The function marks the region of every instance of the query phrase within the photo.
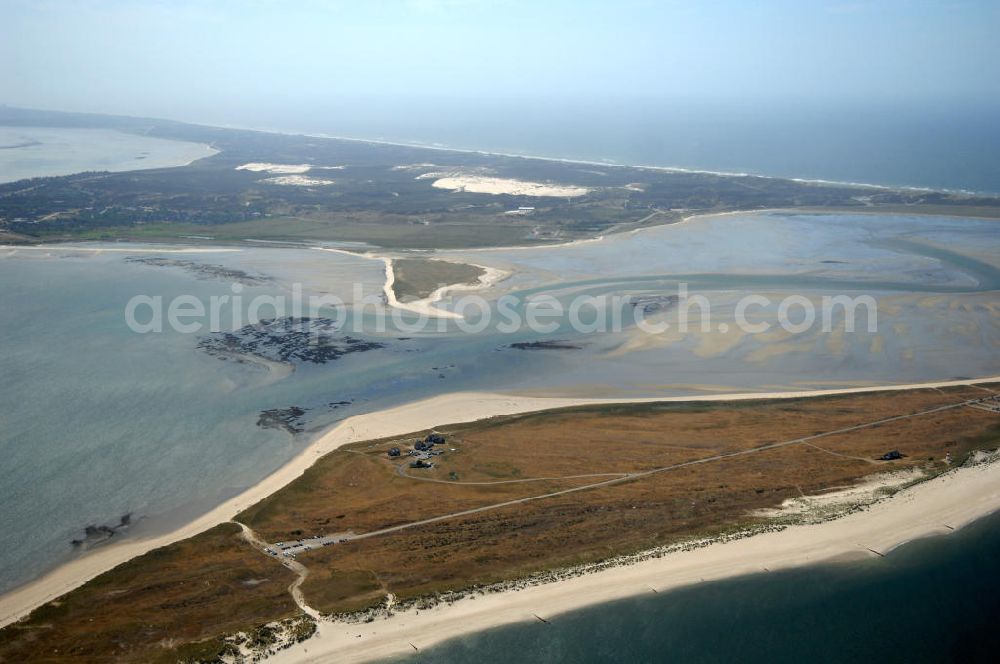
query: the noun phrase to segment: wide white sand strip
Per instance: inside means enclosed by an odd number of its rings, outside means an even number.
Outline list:
[[[236,167],[235,170],[244,170],[254,172],[261,172],[279,174],[299,174],[306,173],[314,167],[310,164],[278,164],[263,162],[251,162]]]
[[[489,417],[573,406],[624,403],[719,401],[815,397],[843,394],[956,386],[1000,381],[999,376],[981,379],[824,390],[701,395],[624,399],[523,397],[491,393],[461,392],[431,398],[380,411],[349,417],[335,425],[290,461],[256,485],[176,530],[159,536],[126,540],[108,545],[58,568],[39,579],[0,596],[0,626],[16,621],[44,603],[72,590],[100,574],[149,551],[195,535],[233,518],[236,514],[294,481],[321,456],[343,445],[359,441],[399,435],[443,425],[473,421]]]
[[[450,190],[456,192],[483,193],[494,195],[506,194],[518,196],[547,197],[561,197],[568,198],[582,196],[590,192],[588,188],[571,185],[531,182],[508,178],[487,177],[457,173],[451,174],[428,173],[417,177],[417,179],[425,179],[442,175],[432,183],[432,187]]]
[[[267,660],[288,664],[292,662],[355,662],[401,655],[457,636],[505,624],[537,621],[537,616],[558,622],[560,613],[600,603],[734,576],[778,570],[826,561],[855,559],[883,553],[902,543],[933,534],[943,534],[1000,509],[1000,462],[956,470],[908,489],[864,511],[819,524],[792,526],[784,530],[674,553],[632,564],[514,591],[498,592],[417,611],[411,609],[371,623],[320,622],[317,635]]]

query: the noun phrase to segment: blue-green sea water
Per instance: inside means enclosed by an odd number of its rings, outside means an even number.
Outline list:
[[[406,664],[433,663],[521,664],[674,662],[688,664],[727,662],[906,662],[995,662],[1000,642],[1000,514],[995,514],[952,534],[909,543],[889,553],[885,558],[767,573],[605,604],[550,618],[550,625],[537,622],[516,624],[457,639],[395,661]]]
[[[942,103],[895,105],[873,101],[836,103],[782,102],[755,104],[736,102],[684,102],[667,99],[618,98],[611,94],[607,100],[588,99],[541,102],[536,98],[465,100],[445,104],[411,99],[404,114],[392,103],[301,108],[290,113],[287,107],[242,109],[243,118],[233,118],[231,108],[219,121],[367,139],[381,139],[425,145],[639,165],[673,167],[785,177],[1000,193],[1000,126],[997,106]]]

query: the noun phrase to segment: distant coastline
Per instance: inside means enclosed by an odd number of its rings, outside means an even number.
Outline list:
[[[557,244],[677,221],[690,214],[785,209],[876,211],[1000,218],[1000,197],[952,193],[957,190],[751,174],[747,172],[616,163],[323,134],[185,124],[165,120],[10,109],[2,109],[0,120],[10,127],[46,125],[109,130],[125,135],[201,142],[224,154],[199,165],[198,176],[211,185],[180,203],[162,195],[167,183],[190,176],[191,170],[140,175],[139,197],[121,196],[132,187],[117,173],[93,182],[69,175],[94,205],[72,208],[56,196],[57,181],[39,183],[45,204],[35,209],[24,192],[12,191],[4,198],[5,234],[20,243],[83,239],[136,239],[157,241],[203,235],[207,226],[218,241],[238,242],[245,238],[284,240],[303,238],[327,242],[364,242],[387,249],[442,249]],[[337,179],[307,180],[293,186],[248,172],[245,164],[292,159],[298,169],[337,169]],[[239,197],[264,190],[268,193],[249,207],[238,203]],[[342,197],[343,192],[367,191],[374,185],[375,195]],[[364,222],[375,215],[381,222],[376,228]],[[419,216],[432,209],[435,224]],[[342,223],[332,224],[328,220],[347,214]],[[360,167],[374,163],[375,172]],[[400,191],[419,194],[400,197]],[[443,156],[431,158],[429,149]],[[74,169],[63,163],[63,173]]]
[[[240,125],[223,125],[224,128],[259,132],[290,136],[310,137],[377,145],[422,149],[454,153],[513,158],[609,168],[625,168],[675,173],[682,173],[731,177],[752,177],[812,184],[878,189],[888,191],[939,192],[967,195],[996,196],[998,192],[931,186],[882,184],[858,181],[812,178],[765,174],[760,172],[716,170],[686,167],[593,160],[518,152],[507,152],[434,144],[376,139],[317,132],[309,132]]]
[[[725,177],[754,177],[803,183],[877,189],[889,191],[938,192],[967,195],[999,196],[1000,190],[936,185],[919,185],[904,183],[892,184],[871,182],[863,179],[849,179],[806,177],[789,174],[775,174],[757,170],[732,170],[670,165],[637,161],[587,159],[535,153],[530,151],[515,151],[497,150],[446,144],[438,142],[397,140],[296,129],[284,129],[266,125],[231,123],[218,123],[178,120],[162,120],[169,123],[199,127],[247,131],[294,137],[308,137],[456,153],[535,160],[557,163],[584,165],[608,168],[629,168],[665,172],[711,175]],[[113,117],[131,120],[146,120],[151,118],[125,115],[107,116],[98,113],[96,117]],[[0,126],[26,126],[19,124],[6,125],[0,118]],[[81,115],[75,112],[60,112],[70,115]],[[128,134],[128,129],[114,129]]]

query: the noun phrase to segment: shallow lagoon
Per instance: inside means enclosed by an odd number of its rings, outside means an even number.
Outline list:
[[[510,270],[514,276],[495,290],[525,296],[554,294],[567,304],[574,295],[656,297],[678,294],[680,284],[711,302],[708,331],[700,330],[700,308],[692,307],[688,332],[679,331],[677,310],[667,311],[651,320],[671,324],[669,331],[651,335],[629,326],[619,333],[599,333],[576,337],[566,326],[550,336],[579,340],[581,352],[560,354],[561,370],[542,377],[525,376],[518,387],[582,395],[655,395],[665,390],[790,388],[908,382],[1000,373],[1000,258],[1000,226],[995,221],[918,216],[758,213],[697,217],[686,222],[598,240],[553,247],[450,252],[443,256]],[[867,310],[859,309],[853,333],[845,332],[845,311],[833,307],[827,316],[831,330],[823,331],[823,296],[873,297],[877,305],[876,330],[869,332]],[[789,296],[804,297],[817,306],[817,323],[802,333],[790,334],[777,325],[779,302]],[[767,298],[772,304],[748,308],[750,322],[769,324],[766,333],[745,334],[734,324],[736,304],[749,293]]]
[[[0,126],[0,183],[35,177],[66,175],[87,171],[110,171],[115,172],[181,166],[218,152],[205,144],[162,139],[104,129],[79,129],[44,127],[22,127]]]
[[[655,295],[674,292],[680,280],[712,301],[711,331],[649,335],[635,328],[581,335],[564,322],[554,333],[464,334],[451,322],[441,331],[373,330],[369,313],[360,337],[385,343],[385,348],[343,357],[326,365],[300,364],[289,375],[277,376],[256,365],[220,361],[198,349],[199,335],[172,333],[138,335],[124,325],[124,304],[136,294],[231,296],[233,280],[212,269],[241,270],[260,279],[242,294],[285,295],[299,282],[307,293],[333,293],[351,302],[356,281],[365,295],[379,294],[384,274],[381,260],[305,248],[238,247],[178,254],[162,246],[109,244],[104,252],[54,247],[0,251],[3,354],[0,358],[0,451],[5,459],[0,480],[7,491],[0,527],[22,545],[0,550],[0,588],[9,588],[78,553],[68,543],[88,524],[114,524],[126,512],[136,517],[129,534],[163,530],[254,484],[302,449],[319,431],[344,416],[449,391],[482,390],[597,396],[647,396],[907,382],[1000,374],[1000,301],[994,260],[1000,253],[997,222],[917,217],[762,215],[710,218],[574,246],[450,253],[444,255],[516,271],[486,295],[551,293],[564,300],[577,293]],[[778,329],[754,336],[717,328],[732,320],[735,302],[749,291],[775,299],[793,292],[816,298],[828,293],[871,294],[878,302],[879,329],[874,333],[812,330],[795,336]],[[261,411],[292,406],[306,410],[299,434],[256,426]],[[568,339],[578,350],[516,350],[511,342]],[[756,320],[775,321],[775,306],[756,311]],[[166,265],[130,262],[136,256],[165,258]]]
[[[302,449],[316,433],[343,416],[453,389],[472,389],[524,370],[515,363],[498,364],[486,379],[476,371],[476,340],[460,340],[446,346],[422,339],[399,340],[393,334],[371,335],[387,347],[344,357],[328,364],[298,364],[289,375],[277,376],[256,364],[218,360],[197,348],[203,334],[158,333],[136,334],[124,322],[125,305],[134,295],[193,295],[201,299],[234,294],[230,280],[199,277],[186,268],[129,262],[136,254],[43,248],[6,251],[0,258],[0,336],[5,346],[0,358],[0,446],[0,483],[5,491],[0,529],[19,546],[0,549],[0,589],[10,588],[79,553],[69,542],[82,536],[85,525],[115,525],[123,514],[132,513],[131,535],[164,530],[207,509],[262,479]],[[382,263],[311,251],[337,269],[316,273],[332,279],[345,270],[373,289],[381,290]],[[299,434],[256,426],[261,411],[295,405],[308,411]],[[253,295],[287,295],[282,281],[242,286],[244,321]],[[225,252],[196,255],[205,264],[243,265]],[[271,249],[251,250],[263,259],[254,265],[266,265]],[[162,253],[168,260],[192,260],[190,254]],[[300,265],[304,255],[289,251],[288,258]],[[227,329],[229,309],[223,308],[223,329]],[[274,316],[265,308],[261,317]]]

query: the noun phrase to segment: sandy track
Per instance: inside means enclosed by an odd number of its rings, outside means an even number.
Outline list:
[[[320,621],[317,636],[267,660],[284,664],[307,662],[316,664],[366,661],[405,654],[416,648],[423,649],[450,638],[504,624],[535,621],[539,617],[558,623],[560,613],[586,606],[746,574],[759,573],[836,560],[853,560],[882,554],[905,542],[930,535],[946,534],[1000,508],[1000,462],[956,470],[903,491],[863,511],[820,524],[792,526],[784,530],[670,554],[632,564],[509,592],[495,593],[419,611],[397,612],[390,618],[362,624]]]
[[[573,406],[630,403],[751,400],[818,397],[831,395],[959,386],[981,383],[1000,382],[1000,376],[981,379],[824,390],[771,392],[621,399],[526,397],[489,393],[465,392],[443,395],[376,412],[349,417],[331,428],[293,459],[256,485],[174,531],[158,536],[123,541],[104,547],[60,567],[39,579],[0,596],[0,626],[16,621],[35,608],[79,586],[100,574],[149,551],[195,535],[234,518],[238,513],[295,480],[321,456],[343,445],[364,440],[401,435],[442,425],[474,421],[489,417]]]

